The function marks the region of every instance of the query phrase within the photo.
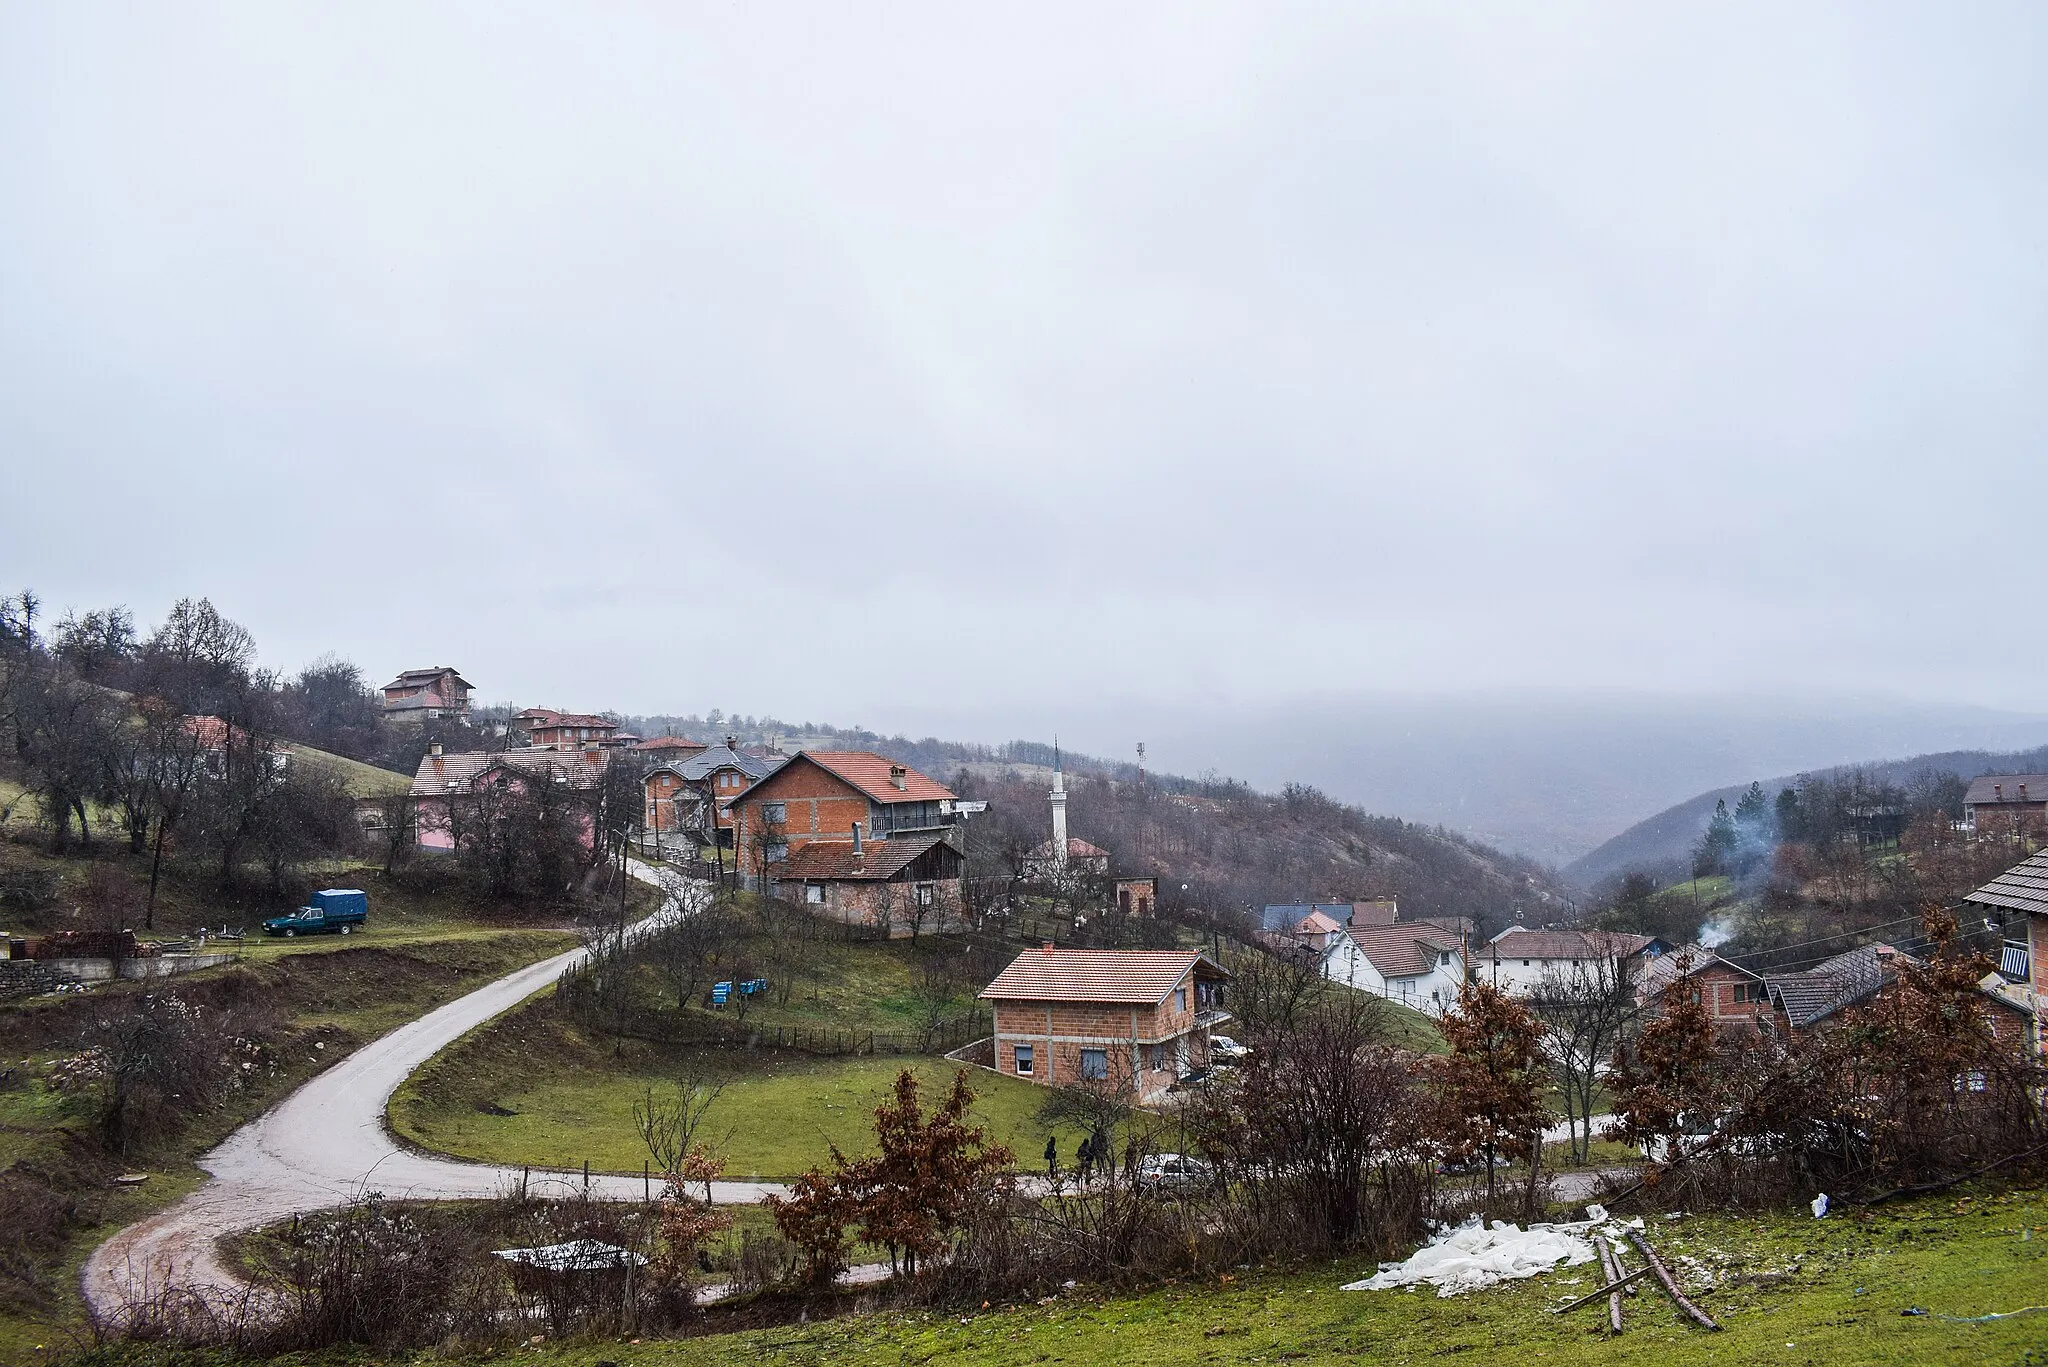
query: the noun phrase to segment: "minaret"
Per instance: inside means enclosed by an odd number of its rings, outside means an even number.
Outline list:
[[[1057,739],[1055,745],[1055,768],[1051,793],[1053,859],[1056,867],[1064,869],[1068,859],[1068,840],[1066,814],[1066,793]]]

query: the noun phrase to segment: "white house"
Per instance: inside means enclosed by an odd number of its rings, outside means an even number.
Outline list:
[[[1345,926],[1344,933],[1330,936],[1320,953],[1324,977],[1384,997],[1433,1016],[1439,1016],[1456,1004],[1468,972],[1464,940],[1453,931],[1425,923],[1400,923],[1384,926]]]
[[[1478,978],[1513,994],[1529,995],[1546,981],[1565,981],[1606,971],[1611,972],[1632,961],[1654,959],[1669,951],[1670,946],[1656,937],[1630,933],[1593,930],[1532,930],[1516,925],[1496,935],[1475,957]]]

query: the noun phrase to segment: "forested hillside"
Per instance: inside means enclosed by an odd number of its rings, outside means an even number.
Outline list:
[[[1633,870],[1666,881],[1686,876],[1693,849],[1707,828],[1718,801],[1734,806],[1749,785],[1745,783],[1708,791],[1642,820],[1564,868],[1565,876],[1577,885],[1593,887]],[[2030,750],[2003,752],[1964,750],[1928,754],[1758,780],[1772,796],[1813,779],[1844,779],[1859,773],[1871,784],[1898,786],[1901,790],[1939,784],[1944,777],[1966,779],[1989,773],[2038,772],[2048,769],[2048,745]]]

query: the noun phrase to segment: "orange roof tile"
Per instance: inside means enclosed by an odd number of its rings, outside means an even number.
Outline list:
[[[952,791],[916,770],[901,766],[881,755],[868,752],[834,752],[805,750],[793,757],[790,763],[808,760],[854,787],[873,800],[885,803],[916,801],[952,800],[957,796]],[[904,768],[904,788],[899,790],[891,781],[891,770],[897,767]]]

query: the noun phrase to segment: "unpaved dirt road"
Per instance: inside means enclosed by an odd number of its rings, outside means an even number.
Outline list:
[[[428,1156],[400,1147],[383,1127],[387,1102],[406,1077],[459,1037],[543,989],[584,956],[580,948],[526,967],[471,993],[359,1049],[198,1160],[211,1180],[156,1216],[126,1228],[94,1252],[82,1272],[87,1302],[102,1321],[119,1322],[127,1305],[169,1285],[205,1293],[237,1294],[243,1286],[215,1257],[215,1243],[224,1235],[272,1223],[299,1213],[339,1205],[367,1190],[393,1198],[454,1199],[499,1195],[517,1188],[523,1171]],[[690,890],[636,864],[636,876],[665,887],[669,900],[639,930],[685,912]],[[714,1183],[713,1198],[720,1203],[752,1203],[786,1188],[763,1183]],[[638,1199],[643,1192],[642,1178],[591,1177],[591,1193],[617,1199]],[[528,1178],[530,1190],[581,1190],[584,1181],[579,1173],[533,1171]]]

